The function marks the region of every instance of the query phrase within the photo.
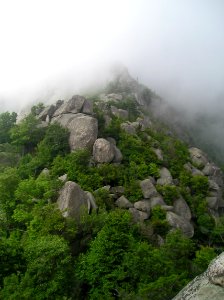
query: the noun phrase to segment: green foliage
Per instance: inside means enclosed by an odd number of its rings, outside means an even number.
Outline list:
[[[216,256],[215,249],[208,246],[201,246],[201,248],[195,252],[196,257],[194,258],[193,262],[195,270],[195,273],[198,274],[203,273],[207,268],[209,264]]]
[[[208,193],[209,184],[208,182],[208,178],[204,176],[198,175],[194,176],[193,176],[190,183],[190,187],[193,194],[199,195],[199,194],[205,197]]]
[[[157,185],[157,191],[162,194],[165,201],[167,205],[173,205],[173,201],[178,198],[179,194],[178,188],[176,186],[172,186],[168,185],[162,186]]]
[[[45,130],[46,129],[39,126],[40,124],[40,120],[36,119],[35,115],[30,114],[25,118],[18,124],[13,127],[10,131],[10,137],[12,141],[13,144],[22,147],[23,151],[23,153],[26,153],[33,150],[42,139],[44,135]]]
[[[153,207],[151,213],[151,222],[154,233],[164,236],[165,236],[170,228],[170,227],[167,221],[166,220],[166,214],[165,210],[162,209],[161,206],[157,205]]]
[[[43,103],[41,102],[39,103],[38,104],[33,106],[31,109],[31,114],[33,114],[35,116],[40,114],[41,112],[45,107]]]
[[[111,196],[110,197],[110,192],[104,188],[102,188],[95,191],[94,195],[97,206],[104,209],[108,211],[114,208],[114,202]]]
[[[9,113],[10,112],[5,112],[0,114],[0,144],[5,143],[9,143],[10,141],[10,132],[11,128],[15,125],[16,121],[17,115],[15,112]]]

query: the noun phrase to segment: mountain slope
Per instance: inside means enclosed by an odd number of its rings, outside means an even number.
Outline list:
[[[2,141],[2,149],[8,149],[15,154],[14,160],[2,161],[1,165],[0,184],[1,249],[0,298],[5,299],[153,299],[157,300],[172,299],[187,283],[206,269],[209,261],[222,251],[224,222],[223,215],[223,175],[219,167],[209,160],[206,154],[197,148],[188,146],[177,138],[172,129],[164,125],[164,113],[176,115],[157,95],[131,78],[127,71],[119,71],[113,80],[100,93],[85,97],[76,95],[67,101],[60,101],[47,107],[39,104],[33,107],[30,114],[17,124],[11,121],[8,131],[7,140]]]

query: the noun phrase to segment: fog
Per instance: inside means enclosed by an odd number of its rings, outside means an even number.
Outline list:
[[[205,113],[222,116],[224,108],[224,4],[223,0],[93,0],[41,0],[37,1],[23,0],[0,1],[0,34],[1,38],[0,59],[0,95],[1,111],[8,110],[19,110],[36,101],[49,101],[68,97],[73,93],[78,92],[84,87],[100,84],[108,77],[110,65],[119,62],[127,67],[132,76],[148,86],[167,101],[185,112],[187,116],[192,118],[199,113]]]

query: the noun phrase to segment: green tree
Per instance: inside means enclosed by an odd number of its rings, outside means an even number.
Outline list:
[[[15,112],[9,113],[10,112],[5,112],[0,114],[0,144],[5,143],[9,143],[10,141],[10,130],[14,125],[16,122],[17,115]]]

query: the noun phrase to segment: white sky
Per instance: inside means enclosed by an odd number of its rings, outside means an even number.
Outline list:
[[[210,107],[216,98],[222,99],[224,84],[224,0],[95,0],[0,0],[0,103],[4,103],[2,109],[14,107],[35,99],[37,90],[46,96],[50,94],[49,89],[57,87],[57,97],[62,97],[67,89],[71,90],[84,81],[101,77],[100,68],[104,68],[107,64],[119,61],[128,67],[132,75],[148,85],[170,101],[177,102],[181,104],[200,107],[202,103]]]

